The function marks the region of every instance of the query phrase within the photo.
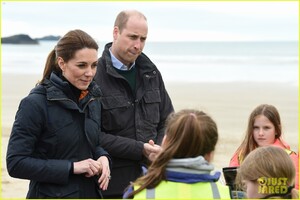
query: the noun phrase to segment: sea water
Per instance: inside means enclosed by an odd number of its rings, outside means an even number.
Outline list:
[[[193,82],[197,81],[212,82],[254,81],[255,82],[282,82],[298,84],[298,42],[181,42],[179,43],[154,43],[147,46],[145,51],[149,51],[151,58],[157,65],[167,81],[188,81]]]
[[[281,82],[298,86],[298,69],[299,65],[298,48],[298,42],[147,42],[145,47],[144,52],[156,65],[162,74],[165,81],[172,82],[233,82],[237,81],[256,82]],[[18,74],[38,74],[42,75],[46,59],[50,51],[55,47],[56,41],[41,41],[39,45],[20,45],[2,44],[2,76],[7,73]],[[99,41],[99,56],[101,56],[105,43]]]

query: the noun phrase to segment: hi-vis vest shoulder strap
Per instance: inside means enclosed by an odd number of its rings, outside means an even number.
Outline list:
[[[190,184],[186,183],[173,182],[169,181],[162,181],[156,188],[150,189],[145,189],[134,196],[134,199],[202,199],[230,199],[230,192],[228,187],[223,185],[218,182],[203,182]]]
[[[289,154],[287,155],[292,155],[290,154],[295,153],[293,151],[288,149],[283,149]]]

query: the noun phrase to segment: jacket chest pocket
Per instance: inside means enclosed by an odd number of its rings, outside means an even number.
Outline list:
[[[102,111],[102,125],[105,130],[105,131],[112,132],[119,130],[127,126],[130,120],[131,121],[132,121],[131,117],[134,117],[129,113],[133,113],[131,109],[133,109],[132,103],[126,98],[123,96],[119,95],[116,95],[112,96],[101,97]]]
[[[146,92],[143,97],[144,102],[143,103],[142,108],[145,119],[152,123],[159,123],[160,119],[160,105],[161,99],[159,90],[158,89],[156,90],[146,91]]]

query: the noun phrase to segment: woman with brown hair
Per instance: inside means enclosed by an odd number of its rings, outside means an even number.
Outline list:
[[[101,105],[99,101],[101,92],[93,80],[96,72],[98,55],[97,57],[98,44],[92,37],[83,31],[79,30],[72,30],[62,37],[49,55],[47,59],[42,80],[20,103],[13,126],[8,146],[6,161],[9,174],[13,177],[30,180],[27,198],[102,198],[101,190],[107,190],[110,176],[109,155],[100,145],[101,117]]]

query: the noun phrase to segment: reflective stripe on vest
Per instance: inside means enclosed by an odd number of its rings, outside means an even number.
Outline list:
[[[191,199],[195,198],[218,199],[223,198],[230,199],[229,187],[220,184],[220,183],[211,182],[197,183],[192,184],[175,182],[166,181],[162,181],[156,188],[152,189],[145,189],[140,192],[134,196],[134,199],[153,199],[157,198],[158,199],[162,198]]]
[[[154,199],[155,197],[155,189],[154,188],[152,189],[146,189],[146,198],[149,199]]]
[[[215,199],[220,199],[220,194],[218,188],[218,187],[215,182],[210,182],[212,190],[214,200]]]

